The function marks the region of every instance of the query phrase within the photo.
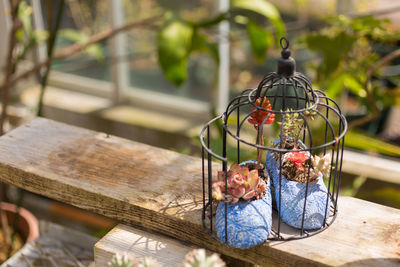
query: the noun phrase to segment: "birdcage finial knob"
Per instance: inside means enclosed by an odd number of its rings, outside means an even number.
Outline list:
[[[291,57],[291,52],[289,48],[289,41],[284,37],[283,36],[280,40],[280,44],[282,49],[281,54],[282,58],[278,60],[278,62],[277,73],[286,77],[290,77],[294,74],[296,66],[295,60]]]

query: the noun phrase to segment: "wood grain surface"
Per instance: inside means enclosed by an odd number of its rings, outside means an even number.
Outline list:
[[[388,266],[400,266],[400,210],[387,207],[348,197],[339,197],[339,214],[333,225],[323,232],[313,237],[287,242],[269,242],[255,248],[244,250],[236,249],[220,244],[205,233],[201,223],[202,192],[201,181],[201,159],[184,155],[115,137],[71,126],[41,118],[36,119],[0,137],[0,177],[2,181],[51,198],[119,220],[126,223],[146,228],[216,252],[264,266]]]
[[[109,232],[95,245],[94,249],[95,267],[106,267],[116,253],[129,255],[138,259],[147,257],[151,257],[155,259],[163,266],[179,267],[184,260],[185,255],[197,247],[184,244],[174,239],[155,234],[149,233],[120,223]]]

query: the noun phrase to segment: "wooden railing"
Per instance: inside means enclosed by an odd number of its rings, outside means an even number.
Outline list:
[[[339,197],[339,213],[333,225],[321,233],[309,238],[287,242],[268,242],[252,249],[242,250],[222,245],[205,233],[201,221],[202,196],[201,175],[201,159],[103,134],[41,118],[36,119],[0,137],[0,180],[29,191],[116,219],[124,223],[144,229],[141,233],[152,232],[152,240],[159,233],[170,238],[225,255],[242,261],[265,266],[275,265],[280,266],[324,265],[342,266],[398,266],[400,262],[400,210],[349,197]]]

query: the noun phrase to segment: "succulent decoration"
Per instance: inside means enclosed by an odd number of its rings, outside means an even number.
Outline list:
[[[279,122],[278,123],[283,128],[282,141],[280,144],[281,148],[293,149],[297,149],[302,147],[299,142],[300,136],[304,129],[305,125],[305,120],[308,119],[313,120],[316,112],[312,110],[308,110],[304,111],[303,116],[299,118],[299,113],[295,112],[291,109],[288,109],[285,115],[283,123]]]
[[[247,166],[242,167],[236,162],[231,165],[229,170],[227,173],[223,171],[218,172],[217,180],[213,182],[212,186],[213,190],[213,196],[217,201],[227,200],[228,202],[235,203],[241,200],[249,201],[251,200],[260,199],[264,196],[266,187],[265,183],[260,177],[257,169],[250,170]],[[225,184],[227,184],[227,190],[225,190]],[[225,195],[225,191],[227,191],[227,195]]]
[[[126,254],[116,254],[108,264],[111,267],[133,267],[135,266],[134,262],[136,261],[135,259]]]
[[[280,141],[274,145],[281,148],[290,149],[293,151],[286,153],[281,157],[278,153],[274,153],[274,160],[282,160],[282,174],[289,180],[305,183],[307,182],[307,176],[309,182],[315,182],[320,177],[328,178],[330,173],[331,166],[330,161],[330,153],[323,156],[312,155],[307,151],[296,151],[296,150],[305,148],[303,144],[300,140],[300,136],[303,132],[305,125],[305,120],[308,119],[313,120],[316,113],[315,111],[311,110],[304,111],[302,118],[299,114],[288,108],[282,123],[279,122],[282,128],[282,136]]]
[[[195,249],[187,254],[184,261],[181,266],[182,267],[225,267],[226,265],[217,254],[212,254],[214,255],[208,256],[206,255],[206,251],[203,249]]]
[[[282,174],[289,180],[305,183],[307,182],[308,171],[309,173],[309,182],[311,183],[316,181],[319,177],[323,177],[328,178],[330,173],[331,164],[330,163],[330,154],[327,154],[321,157],[317,156],[318,155],[312,156],[308,151],[304,151],[298,152],[295,151],[284,154],[282,157]]]

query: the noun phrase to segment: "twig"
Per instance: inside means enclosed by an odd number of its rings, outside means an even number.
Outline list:
[[[400,48],[398,49],[397,49],[388,54],[381,59],[368,70],[366,79],[365,84],[366,89],[367,87],[367,86],[371,78],[371,77],[376,70],[387,64],[395,58],[400,56]]]
[[[117,34],[124,31],[134,28],[146,25],[146,24],[153,23],[159,19],[164,15],[158,15],[136,22],[128,23],[118,28],[112,29],[108,29],[92,36],[87,42],[83,43],[76,43],[72,45],[59,50],[54,56],[52,60],[58,60],[66,58],[76,54],[82,51],[92,44],[114,37]],[[12,86],[21,79],[28,77],[32,74],[37,72],[43,67],[47,65],[49,60],[48,59],[44,61],[37,64],[30,69],[11,79],[6,83],[2,85],[0,89],[3,90],[3,88]]]
[[[8,51],[6,65],[6,70],[3,84],[7,84],[11,78],[14,69],[13,64],[13,55],[16,42],[16,38],[15,35],[17,31],[21,26],[17,14],[20,1],[14,2],[16,1],[10,1],[10,6],[12,10],[11,12],[12,20],[12,26],[9,37]],[[1,87],[2,97],[2,111],[0,119],[0,135],[3,135],[4,131],[4,123],[6,119],[7,113],[8,98],[9,92],[9,87]]]
[[[372,114],[367,115],[359,119],[349,122],[349,128],[352,128],[357,127],[374,120],[378,118],[380,115],[381,111],[379,109],[379,111]]]

